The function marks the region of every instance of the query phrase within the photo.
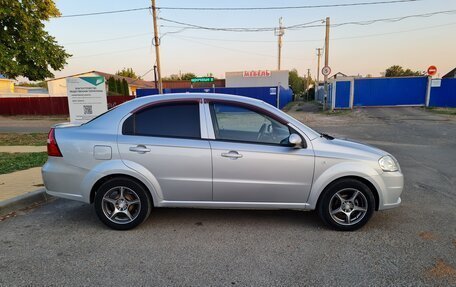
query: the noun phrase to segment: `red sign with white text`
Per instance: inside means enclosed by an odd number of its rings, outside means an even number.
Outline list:
[[[437,67],[433,65],[429,67],[427,71],[428,75],[433,76],[437,73]]]

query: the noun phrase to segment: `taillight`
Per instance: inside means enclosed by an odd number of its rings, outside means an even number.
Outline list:
[[[52,127],[48,135],[47,144],[47,150],[48,156],[61,157],[62,157],[62,155],[58,146],[55,136],[55,129],[53,128]]]

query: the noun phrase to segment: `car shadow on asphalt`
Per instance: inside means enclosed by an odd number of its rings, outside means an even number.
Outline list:
[[[212,230],[234,230],[254,228],[256,229],[275,230],[283,231],[301,229],[303,232],[322,231],[334,232],[334,230],[326,226],[319,218],[316,211],[284,210],[263,210],[241,209],[208,209],[186,208],[154,208],[147,220],[135,229],[144,231],[151,230],[166,230],[179,228],[184,230],[189,229],[202,228]],[[52,214],[52,220],[55,225],[82,227],[85,229],[98,230],[111,230],[99,221],[92,205],[64,199],[56,199],[56,200],[41,207],[33,212],[47,217]],[[379,231],[389,229],[400,228],[394,224],[391,226],[395,212],[376,212],[373,217],[370,223],[364,227],[359,231],[368,231],[373,229]]]
[[[257,229],[262,227],[266,228],[283,227],[313,229],[327,229],[325,225],[321,222],[315,211],[284,210],[216,209],[176,208],[154,208],[151,213],[149,218],[137,228],[153,229],[176,226],[188,226],[197,227],[206,226],[225,228],[229,228],[255,226]],[[53,202],[42,207],[44,213],[49,214],[51,208],[53,213],[58,213],[59,222],[66,225],[75,223],[98,228],[105,226],[98,219],[92,205],[82,203],[64,199],[58,199]]]

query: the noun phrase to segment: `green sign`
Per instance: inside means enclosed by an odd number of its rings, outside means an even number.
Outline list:
[[[200,77],[196,78],[193,78],[191,79],[191,83],[206,82],[204,83],[209,82],[214,82],[214,78],[212,77]]]

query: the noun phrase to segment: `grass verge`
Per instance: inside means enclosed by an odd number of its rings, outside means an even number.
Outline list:
[[[10,173],[16,171],[28,169],[34,167],[38,167],[44,165],[48,157],[46,152],[40,152],[36,153],[0,153],[0,174],[5,174]]]
[[[328,110],[323,111],[319,111],[320,114],[331,116],[343,116],[352,114],[352,110],[346,109],[337,109],[332,111],[328,109]]]
[[[0,133],[0,146],[15,146],[13,145],[22,146],[42,146],[46,145],[47,138],[47,134],[45,133],[30,133],[26,134],[16,133]]]
[[[440,114],[451,115],[455,116],[456,114],[456,108],[437,108],[431,107],[426,109],[434,113]]]

